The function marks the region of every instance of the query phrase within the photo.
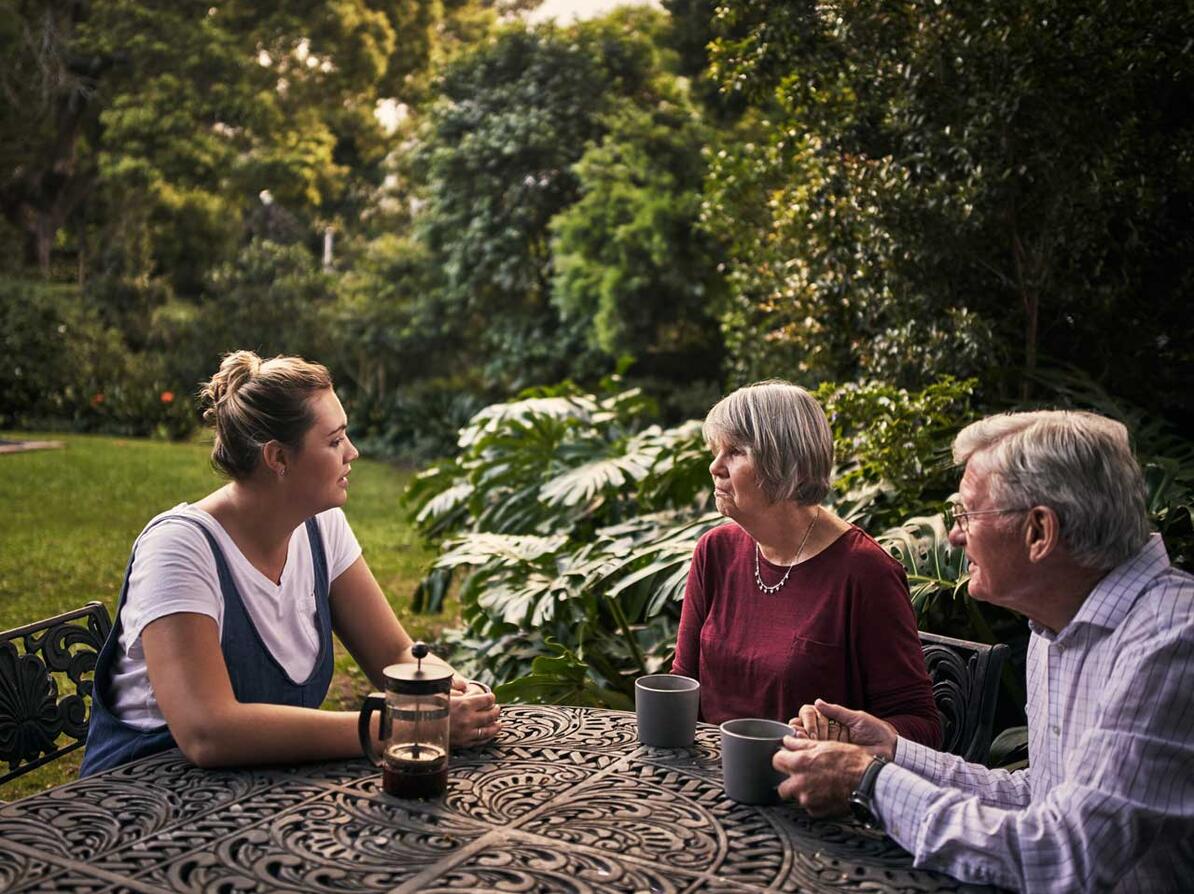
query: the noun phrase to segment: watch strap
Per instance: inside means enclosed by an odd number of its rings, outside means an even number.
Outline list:
[[[889,763],[888,759],[881,756],[875,755],[865,769],[856,789],[852,792],[849,798],[850,807],[856,818],[869,829],[883,830],[883,824],[874,807],[873,796],[877,778],[883,767]]]
[[[888,759],[880,755],[874,755],[865,770],[855,792],[869,800],[873,799],[874,790],[879,772],[889,763]]]

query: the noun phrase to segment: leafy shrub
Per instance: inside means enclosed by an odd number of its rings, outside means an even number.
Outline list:
[[[443,546],[420,595],[428,605],[459,575],[464,630],[452,635],[453,661],[468,672],[501,685],[502,699],[628,706],[635,676],[667,669],[672,658],[682,597],[692,553],[699,536],[724,521],[710,505],[707,452],[696,420],[666,430],[649,424],[652,407],[637,391],[591,395],[568,386],[523,394],[518,400],[485,408],[460,433],[458,458],[419,475],[408,494],[422,532]],[[914,393],[878,383],[823,385],[819,392],[831,419],[838,459],[837,478],[827,501],[841,515],[863,525],[904,565],[919,626],[927,631],[1013,647],[1000,725],[1022,723],[1025,623],[1017,614],[970,599],[965,553],[950,544],[940,508],[957,487],[948,452],[954,433],[975,415],[969,404],[972,384],[947,378]],[[1194,449],[1133,418],[1138,443],[1165,447],[1165,457],[1143,451],[1154,521],[1168,535],[1189,530]]]
[[[466,383],[453,379],[432,379],[420,380],[381,395],[355,387],[350,383],[345,387],[337,377],[337,391],[343,393],[353,442],[364,454],[375,457],[400,456],[406,461],[423,462],[440,459],[454,452],[458,433],[485,402]]]
[[[170,378],[165,361],[158,354],[129,354],[123,375],[92,395],[89,403],[90,427],[110,433],[144,437],[149,436],[176,440],[185,438],[198,428],[200,421],[193,389],[184,390]]]
[[[634,677],[670,666],[685,582],[696,540],[724,520],[711,508],[707,451],[696,419],[666,430],[650,423],[655,407],[635,390],[592,395],[564,386],[524,393],[518,400],[485,408],[460,432],[458,458],[420,474],[408,494],[424,536],[442,541],[441,553],[417,596],[423,607],[434,607],[454,576],[463,575],[459,591],[466,631],[457,636],[455,662],[480,677],[507,684],[506,697],[549,699],[629,698]],[[874,520],[930,497],[935,507],[952,491],[939,447],[966,418],[970,383],[945,380],[922,392],[910,393],[880,385],[824,386],[820,392],[834,423],[843,472],[831,500],[844,515]],[[951,605],[954,593],[964,594],[964,577],[958,574],[947,604],[927,584],[918,605]],[[590,686],[578,688],[575,661],[590,668]],[[547,668],[559,669],[562,676],[551,685]],[[909,557],[920,552],[921,543],[909,541]]]
[[[977,415],[970,403],[976,382],[947,376],[916,392],[879,382],[824,384],[817,391],[833,430],[837,463],[834,479],[835,505],[839,513],[868,530],[882,531],[931,506],[935,511],[956,489],[957,473],[952,464],[950,446],[954,434]]]
[[[118,434],[183,438],[198,426],[190,390],[171,377],[160,355],[130,352],[119,332],[103,323],[100,313],[72,287],[8,281],[0,284],[0,351],[17,361],[0,365],[0,425],[14,428],[61,427]]]
[[[124,368],[124,355],[119,334],[104,325],[97,314],[83,303],[76,288],[10,280],[0,282],[0,351],[8,361],[0,364],[0,423],[7,427],[26,427],[54,419],[70,421],[87,415],[91,398],[104,384],[117,378]]]
[[[423,590],[427,596],[444,591],[446,572],[466,570],[459,595],[468,632],[458,640],[461,667],[493,682],[526,676],[537,657],[574,658],[588,665],[596,690],[628,696],[634,676],[664,667],[670,662],[681,595],[695,539],[722,519],[709,512],[704,451],[697,423],[666,430],[649,423],[654,406],[635,390],[593,395],[569,385],[524,393],[517,401],[485,407],[460,434],[458,458],[421,474],[410,490],[417,522],[426,535],[443,540],[443,550]],[[562,677],[557,698],[576,689]],[[546,699],[541,662],[536,693]],[[559,656],[550,639],[568,651]]]

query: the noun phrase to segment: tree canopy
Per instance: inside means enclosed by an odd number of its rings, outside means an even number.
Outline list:
[[[709,222],[732,243],[731,350],[743,379],[780,363],[812,377],[870,375],[898,382],[919,382],[935,372],[979,373],[997,393],[1024,395],[1042,360],[1076,362],[1117,391],[1147,403],[1194,409],[1183,383],[1190,364],[1190,325],[1182,311],[1192,290],[1188,257],[1194,237],[1190,208],[1194,128],[1194,21],[1181,3],[1023,0],[1012,4],[907,2],[769,3],[728,0],[720,5],[710,71],[724,89],[749,102],[749,111],[721,141],[710,182]],[[771,351],[762,356],[741,346],[767,331]],[[1124,357],[1150,356],[1149,378]]]
[[[978,378],[977,400],[992,407],[1025,400],[1057,367],[1071,367],[1147,409],[1194,421],[1189,315],[1194,183],[1194,21],[1180,0],[957,2],[672,0],[570,25],[527,24],[536,0],[355,0],[203,4],[154,0],[0,0],[0,37],[8,64],[0,75],[0,231],[13,247],[0,264],[0,274],[21,284],[32,278],[75,289],[83,353],[115,337],[141,380],[188,390],[216,361],[208,354],[237,347],[319,352],[344,384],[349,406],[383,442],[409,411],[420,426],[446,406],[471,407],[531,385],[570,379],[590,388],[613,371],[650,388],[671,420],[700,413],[725,387],[776,375],[804,382],[869,380],[919,390],[945,375]],[[22,386],[21,409],[4,407],[4,418],[28,418],[33,391]]]

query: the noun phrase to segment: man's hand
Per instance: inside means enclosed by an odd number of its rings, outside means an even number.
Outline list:
[[[871,755],[880,755],[889,760],[893,759],[898,732],[891,724],[865,712],[852,710],[817,698],[815,705],[803,705],[798,716],[788,721],[794,729],[796,738],[820,741],[837,741],[851,743],[865,747]]]
[[[867,766],[872,761],[872,754],[864,747],[835,741],[818,741],[792,736],[784,738],[784,748],[773,756],[773,768],[789,775],[777,788],[781,797],[792,800],[814,816],[830,816],[845,813],[848,809],[848,796],[858,785]]]

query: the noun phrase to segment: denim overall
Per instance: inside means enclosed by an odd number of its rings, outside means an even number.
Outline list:
[[[326,555],[315,518],[305,522],[312,552],[317,623],[319,636],[319,654],[309,678],[301,684],[293,683],[262,641],[243,604],[219,544],[198,520],[178,515],[163,517],[183,519],[198,526],[208,540],[214,556],[224,605],[221,648],[236,699],[242,703],[263,703],[318,708],[327,694],[334,668],[329,601],[329,585]],[[167,726],[146,730],[137,729],[116,718],[110,709],[109,691],[112,669],[117,656],[122,628],[121,617],[135,555],[135,544],[126,570],[116,613],[116,620],[99,655],[95,671],[91,715],[80,777],[86,776],[177,746]]]

